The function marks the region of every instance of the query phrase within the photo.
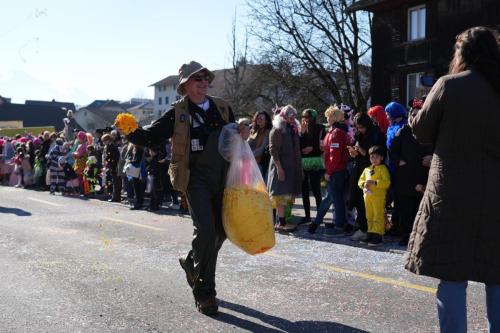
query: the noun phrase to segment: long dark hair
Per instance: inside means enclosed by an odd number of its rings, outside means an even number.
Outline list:
[[[314,135],[316,129],[317,115],[317,111],[316,111],[312,109],[306,109],[302,112],[302,116],[308,116],[309,118],[308,126],[307,131],[307,135],[311,137]]]
[[[455,49],[454,56],[449,66],[449,74],[456,74],[472,68],[477,71],[489,82],[496,92],[500,95],[500,36],[497,32],[488,28],[479,26],[471,28],[463,32],[456,37]]]
[[[273,128],[272,127],[272,123],[270,115],[267,112],[263,111],[259,111],[254,114],[252,121],[252,128],[251,132],[253,133],[257,133],[260,129],[257,124],[257,119],[259,115],[263,114],[265,119],[265,125],[264,130]]]

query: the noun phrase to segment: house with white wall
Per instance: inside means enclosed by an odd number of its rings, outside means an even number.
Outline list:
[[[160,116],[169,109],[172,103],[181,98],[182,97],[177,94],[176,90],[179,78],[178,75],[171,75],[149,86],[154,88],[154,116],[158,117]]]

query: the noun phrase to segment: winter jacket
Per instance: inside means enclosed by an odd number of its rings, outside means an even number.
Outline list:
[[[273,128],[270,133],[270,148],[271,160],[269,165],[268,180],[268,191],[271,196],[282,195],[294,195],[301,193],[302,181],[302,165],[300,148],[299,137],[292,127],[283,120],[273,121]],[[275,161],[279,160],[285,172],[285,181],[279,181],[277,169]]]
[[[349,157],[347,146],[349,143],[349,139],[347,133],[347,128],[346,124],[336,123],[331,127],[323,141],[324,151],[324,162],[327,174],[332,176],[332,173],[346,170]]]
[[[422,165],[423,157],[432,153],[432,147],[429,145],[423,145],[417,142],[412,133],[411,129],[408,125],[404,125],[396,134],[392,142],[391,149],[389,149],[389,158],[395,165],[395,173],[393,179],[394,183],[393,186],[397,194],[408,196],[420,196],[421,194],[415,190],[417,184],[426,185],[429,168]],[[405,165],[400,165],[401,160],[405,162]]]
[[[300,135],[300,144],[301,150],[306,147],[311,147],[314,149],[310,153],[306,154],[302,153],[302,157],[318,157],[322,155],[321,147],[320,146],[325,137],[326,131],[324,125],[320,124],[315,124],[313,133],[306,133]],[[347,125],[346,127],[345,126],[347,132]]]
[[[444,76],[438,80],[431,90],[421,110],[410,122],[413,133],[419,142],[434,145],[434,151],[427,186],[419,208],[409,243],[409,255],[405,267],[412,272],[450,281],[464,281],[469,280],[500,285],[500,215],[497,208],[500,188],[500,133],[497,129],[500,122],[500,96],[479,72],[468,70],[458,74]]]

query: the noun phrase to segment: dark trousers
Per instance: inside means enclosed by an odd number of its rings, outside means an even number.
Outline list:
[[[122,184],[121,176],[120,178],[115,170],[115,172],[111,171],[110,174],[112,182],[112,200],[119,201],[121,200],[121,196]]]
[[[408,236],[412,230],[414,221],[420,204],[421,196],[398,195],[398,206],[399,230],[404,236]]]
[[[135,200],[134,207],[141,207],[143,206],[144,198],[144,193],[145,189],[144,182],[143,182],[138,178],[132,178],[133,189],[134,191],[135,196]]]
[[[196,184],[196,182],[191,182],[187,192],[187,198],[194,227],[192,246],[192,250],[188,253],[188,258],[194,265],[194,273],[195,281],[193,289],[193,294],[196,299],[204,299],[216,296],[215,285],[215,277],[216,265],[218,253],[226,237],[222,223],[222,204],[223,192],[215,192],[204,184]]]
[[[357,213],[356,218],[355,224],[358,226],[361,231],[366,232],[367,232],[368,228],[366,216],[365,205],[363,198],[363,194],[362,190],[357,187],[352,189],[352,190],[357,192],[353,195],[351,195],[351,199],[352,201],[350,204],[350,208],[355,208]]]
[[[154,175],[152,188],[150,194],[150,203],[149,207],[152,209],[158,209],[160,205],[163,192],[161,184],[159,178],[159,176],[155,176]]]
[[[311,189],[315,198],[316,205],[316,209],[319,209],[322,200],[321,193],[320,184],[321,180],[322,170],[312,170],[308,171],[304,171],[304,179],[302,183],[302,196],[305,216],[310,218],[310,204],[309,193]]]
[[[127,193],[127,198],[129,201],[129,202],[134,199],[134,190],[133,185],[131,180],[129,181],[128,177],[125,175],[121,177],[123,181],[122,186],[124,186]]]

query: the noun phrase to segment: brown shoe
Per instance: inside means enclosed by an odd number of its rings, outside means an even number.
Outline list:
[[[219,314],[218,313],[218,305],[217,301],[215,297],[211,297],[203,300],[195,300],[195,303],[197,308],[199,312],[205,315],[211,316]]]
[[[179,260],[180,265],[185,272],[186,274],[186,279],[190,287],[193,288],[194,284],[194,277],[193,268],[188,262],[187,257],[180,257]]]

